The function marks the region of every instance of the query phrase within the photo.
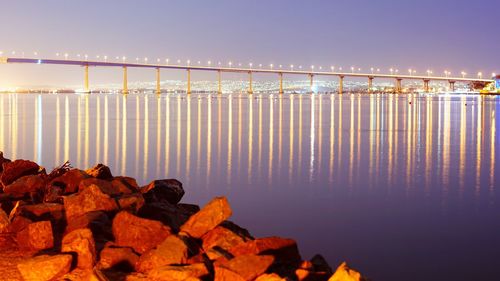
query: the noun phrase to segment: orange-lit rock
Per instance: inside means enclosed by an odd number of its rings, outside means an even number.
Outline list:
[[[265,255],[243,255],[234,258],[230,260],[215,264],[215,280],[225,280],[219,276],[222,271],[223,275],[228,273],[224,270],[220,270],[221,267],[229,270],[235,273],[240,276],[244,280],[254,280],[258,276],[264,273],[271,265],[274,261],[274,257]]]
[[[83,229],[78,229],[71,232],[64,236],[62,242],[61,251],[71,253],[71,252],[76,253],[77,257],[77,267],[81,269],[92,269],[95,263],[96,259],[96,253],[95,244],[92,233],[89,229],[85,228]]]
[[[215,265],[214,268],[215,275],[214,277],[214,281],[246,281],[246,279],[245,279],[237,273],[224,267],[222,267]]]
[[[112,225],[112,229],[116,244],[120,246],[129,247],[133,248],[137,252],[141,254],[145,253],[147,251],[152,249],[165,240],[166,237],[170,235],[171,231],[170,228],[157,221],[141,218],[133,215],[126,211],[120,211],[113,220]]]
[[[60,176],[54,179],[49,183],[49,187],[58,187],[62,189],[64,194],[68,194],[73,193],[78,191],[78,187],[81,181],[85,179],[90,177],[88,174],[81,170],[77,169],[71,169]]]
[[[3,171],[0,177],[0,182],[4,188],[5,187],[11,184],[16,180],[24,176],[31,175],[36,175],[40,169],[39,165],[31,161],[25,160],[16,160],[12,162],[3,162]]]
[[[205,234],[227,219],[232,215],[232,211],[230,205],[225,197],[216,197],[205,206],[198,212],[189,218],[187,222],[181,226],[181,232],[186,233],[192,237],[197,238],[201,238]]]
[[[287,279],[280,277],[278,274],[272,273],[268,274],[263,274],[259,276],[259,277],[254,280],[256,281],[287,281],[290,279]]]
[[[9,185],[5,186],[3,190],[5,194],[7,194],[14,198],[21,198],[31,193],[41,191],[45,186],[45,182],[40,176],[36,175],[26,175],[28,176],[23,176],[17,179]]]
[[[39,222],[35,222],[28,225],[22,230],[17,233],[17,241],[20,249],[27,250],[40,250],[49,249],[54,246],[54,241],[51,223],[50,221],[43,221]]]
[[[97,164],[97,165],[85,171],[87,174],[95,178],[107,180],[111,180],[113,177],[109,167],[106,166],[102,164]]]
[[[334,274],[327,280],[330,281],[366,281],[366,280],[360,273],[355,270],[351,269],[344,261],[336,270]]]
[[[265,238],[261,238],[245,242],[235,246],[228,251],[234,256],[237,256],[249,254],[260,254],[273,255],[277,260],[281,262],[292,263],[299,263],[301,259],[295,240],[277,237],[269,237]]]
[[[109,280],[102,272],[97,269],[80,269],[78,268],[62,276],[61,280],[68,281],[107,281]]]
[[[71,264],[72,260],[72,255],[63,254],[61,255],[56,255],[52,256],[44,255],[34,257],[18,264],[17,267],[22,276],[24,280],[43,281],[56,280],[64,275],[70,271]]]
[[[78,192],[80,192],[93,185],[94,185],[98,186],[101,191],[106,194],[112,196],[121,194],[120,190],[119,189],[114,187],[110,181],[104,180],[97,178],[91,177],[85,179],[81,181],[80,182],[78,186]]]
[[[105,247],[100,253],[100,261],[99,259],[98,267],[102,269],[108,269],[117,266],[124,271],[134,271],[135,266],[139,259],[139,257],[131,248],[119,247]]]
[[[33,222],[29,219],[19,215],[18,215],[14,217],[11,222],[9,226],[8,224],[8,232],[14,233],[18,233],[19,232],[25,228],[30,224]]]
[[[8,231],[8,227],[10,223],[9,217],[8,216],[3,209],[0,208],[0,233],[3,233]]]
[[[82,215],[74,218],[68,222],[64,233],[67,234],[72,231],[78,229],[87,228],[91,230],[93,234],[94,240],[98,241],[103,240],[108,240],[113,239],[111,228],[111,221],[106,213],[102,211],[92,211],[94,212],[89,212]]]
[[[113,211],[118,209],[118,205],[116,204],[115,200],[108,195],[102,192],[100,188],[96,185],[92,185],[80,192],[80,193],[67,196],[64,197],[64,206],[66,214],[66,220],[69,221],[74,218],[82,215],[89,212],[94,211]]]
[[[203,248],[207,255],[210,259],[214,260],[228,253],[230,249],[237,245],[253,239],[247,230],[241,228],[233,223],[226,221],[207,233],[202,237],[203,244]]]
[[[144,206],[145,202],[144,198],[143,197],[140,193],[134,193],[132,194],[125,194],[119,197],[117,200],[119,207],[122,210],[127,210],[136,213]]]
[[[209,274],[209,272],[204,263],[198,263],[200,264],[184,265],[170,265],[164,266],[151,270],[147,275],[150,280],[161,281],[173,281],[196,280],[192,278],[201,278]]]
[[[181,200],[185,193],[183,188],[182,183],[177,180],[173,179],[166,179],[162,180],[155,180],[146,186],[142,187],[141,190],[147,202],[153,202],[166,201],[171,204],[177,204]]]
[[[170,235],[161,243],[155,248],[143,254],[140,258],[137,264],[137,271],[142,272],[147,272],[155,268],[166,265],[177,264],[185,264],[188,259],[188,247],[182,238],[175,235]]]
[[[130,177],[118,176],[120,177],[114,177],[111,183],[115,189],[119,190],[121,194],[125,194],[138,192],[141,190],[140,189],[135,179]]]
[[[40,203],[42,204],[28,205],[23,205],[18,208],[19,214],[28,218],[35,221],[43,220],[47,220],[56,221],[64,219],[64,207],[62,204],[54,203]]]

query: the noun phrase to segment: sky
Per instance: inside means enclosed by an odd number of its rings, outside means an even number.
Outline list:
[[[97,55],[124,56],[131,60],[139,58],[178,60],[237,62],[270,65],[341,66],[346,69],[352,66],[364,69],[374,67],[387,71],[392,67],[407,71],[410,67],[424,73],[428,68],[439,74],[446,70],[454,72],[485,73],[500,72],[499,37],[497,30],[500,26],[500,0],[420,0],[241,0],[150,0],[146,1],[130,0],[43,0],[0,0],[0,49],[3,53],[29,56],[36,51],[40,57],[54,57],[57,52],[73,56],[87,54],[92,58]],[[63,85],[81,83],[83,71],[80,67],[0,65],[0,87],[53,84]],[[91,69],[91,83],[120,82],[121,74],[119,69]],[[130,81],[154,80],[153,70],[131,70],[129,76]],[[183,79],[186,74],[172,71],[161,76],[173,79]],[[211,79],[211,74],[193,74],[193,79]]]

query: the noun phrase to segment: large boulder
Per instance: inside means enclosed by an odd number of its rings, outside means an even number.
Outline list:
[[[187,234],[192,237],[197,238],[201,238],[205,234],[227,219],[232,215],[232,211],[230,205],[225,197],[216,197],[205,206],[198,212],[190,217],[188,221],[182,225],[180,231]]]
[[[29,280],[44,281],[55,280],[69,272],[71,267],[72,257],[71,255],[64,254],[62,255],[56,255],[52,256],[44,255],[38,256],[24,261],[18,264],[17,267],[22,276],[24,280]]]
[[[69,221],[74,218],[82,215],[89,212],[94,211],[114,211],[118,209],[118,205],[116,204],[115,200],[108,195],[102,192],[100,188],[96,185],[91,185],[78,194],[69,195],[64,197],[64,205],[66,213],[66,220]]]
[[[300,263],[301,259],[296,242],[291,239],[282,238],[278,237],[269,237],[265,238],[261,238],[245,242],[237,245],[229,250],[230,254],[236,257],[236,256],[252,254],[263,255],[271,255],[275,257],[277,261],[287,263]]]
[[[147,275],[150,280],[161,281],[173,281],[196,280],[201,279],[209,274],[207,267],[202,262],[197,264],[187,265],[169,265],[156,268],[150,271]]]
[[[25,250],[40,250],[49,249],[54,246],[54,240],[52,228],[50,221],[42,221],[28,224],[24,229],[17,233],[17,242],[20,249]]]
[[[80,192],[93,185],[95,185],[99,187],[103,193],[113,196],[120,195],[121,193],[119,189],[112,185],[111,181],[104,180],[97,178],[92,177],[85,179],[80,182],[78,187],[78,191]]]
[[[141,190],[147,202],[151,202],[166,201],[170,203],[175,205],[181,200],[185,193],[183,188],[182,183],[177,180],[173,179],[166,179],[162,180],[155,180],[146,186],[142,187]]]
[[[124,271],[134,271],[136,264],[139,260],[139,256],[131,248],[125,247],[116,247],[110,246],[112,247],[105,247],[100,253],[100,259],[98,265],[99,268],[104,269],[108,269],[118,267],[119,270]]]
[[[167,225],[172,228],[176,232],[178,232],[181,226],[190,218],[193,213],[185,207],[184,209],[184,204],[173,205],[164,200],[159,202],[152,202],[144,204],[138,211],[138,215],[145,218],[161,221],[163,224]]]
[[[188,246],[182,238],[175,235],[170,235],[161,243],[155,248],[143,254],[140,258],[137,264],[137,271],[142,272],[147,272],[155,268],[166,265],[175,264],[185,264],[188,259]]]
[[[81,181],[85,179],[90,177],[88,174],[81,170],[77,169],[71,169],[60,176],[55,178],[49,183],[48,187],[49,189],[54,188],[61,188],[64,194],[69,194],[74,193],[78,191],[78,187]]]
[[[139,186],[134,178],[122,176],[117,176],[119,177],[114,177],[111,183],[115,189],[119,190],[121,194],[125,194],[139,192],[140,190]]]
[[[12,162],[3,162],[3,171],[0,177],[0,182],[4,187],[12,183],[16,180],[24,176],[31,175],[35,175],[39,173],[40,166],[34,162],[26,160],[16,160]]]
[[[31,193],[36,192],[41,192],[45,186],[45,181],[38,175],[26,175],[28,176],[23,176],[15,180],[15,181],[4,187],[3,191],[7,194],[14,198],[21,198]]]
[[[212,261],[222,256],[226,256],[230,249],[237,245],[248,241],[253,240],[253,237],[244,229],[229,221],[225,221],[215,228],[207,233],[202,237],[202,245],[203,249],[207,255]]]
[[[368,280],[364,278],[360,273],[355,270],[350,268],[344,261],[336,270],[334,274],[327,280],[330,281],[365,281]]]
[[[83,229],[78,229],[71,232],[64,236],[62,240],[61,251],[71,253],[76,253],[77,257],[77,267],[81,269],[92,269],[95,263],[96,259],[96,251],[95,244],[92,233],[87,227]]]
[[[215,264],[215,280],[230,280],[220,276],[222,272],[223,276],[229,273],[225,270],[221,270],[221,268],[227,269],[237,274],[244,280],[248,281],[253,280],[258,276],[262,274],[273,264],[274,260],[273,256],[259,255],[243,255],[234,258],[230,260]]]
[[[108,216],[104,211],[92,211],[94,212],[89,212],[82,215],[74,218],[68,222],[64,233],[67,234],[77,229],[82,229],[87,228],[91,230],[93,234],[94,240],[97,242],[105,243],[105,242],[113,239],[111,227],[111,221]]]
[[[95,178],[107,180],[111,180],[113,177],[109,167],[108,167],[103,164],[98,164],[95,166],[85,171],[87,174]]]
[[[137,217],[126,211],[120,211],[113,220],[112,225],[112,231],[115,238],[115,241],[118,246],[133,248],[138,253],[142,254],[154,248],[166,239],[165,238],[171,234],[171,229],[161,223],[162,222]]]
[[[138,193],[134,193],[132,194],[125,194],[117,198],[118,205],[121,210],[127,210],[133,213],[138,213],[140,209],[144,206],[145,202],[144,198],[143,198],[142,194]]]
[[[54,203],[40,203],[42,204],[27,205],[23,205],[18,208],[19,214],[28,218],[35,221],[47,220],[51,220],[53,222],[58,221],[64,219],[64,207],[62,204]]]

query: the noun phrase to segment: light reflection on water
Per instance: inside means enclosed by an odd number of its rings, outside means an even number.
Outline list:
[[[0,148],[7,157],[32,159],[50,169],[68,160],[76,167],[84,168],[100,162],[109,164],[114,173],[136,177],[143,184],[155,178],[175,177],[182,181],[187,191],[185,201],[203,204],[215,195],[227,195],[235,211],[234,219],[258,236],[275,234],[297,238],[305,259],[320,251],[334,264],[345,258],[376,280],[399,280],[404,272],[413,272],[412,277],[405,276],[405,280],[420,280],[431,274],[446,279],[463,280],[470,275],[476,278],[500,273],[496,266],[500,260],[500,227],[498,199],[498,127],[496,113],[500,108],[498,98],[483,96],[416,95],[252,95],[240,94],[222,95],[111,95],[38,95],[2,94],[0,98]]]

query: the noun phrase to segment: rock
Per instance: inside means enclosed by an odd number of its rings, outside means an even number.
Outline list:
[[[185,193],[182,186],[182,183],[177,180],[173,179],[165,179],[163,180],[155,180],[146,186],[141,188],[141,192],[144,196],[147,202],[153,202],[166,201],[174,205],[178,203],[182,198]]]
[[[139,211],[138,215],[146,218],[160,221],[171,228],[176,232],[178,232],[180,228],[190,217],[191,213],[182,208],[175,206],[165,201],[160,202],[154,202],[145,204]]]
[[[45,186],[45,182],[40,176],[36,175],[26,175],[28,176],[23,176],[17,179],[10,184],[3,188],[4,193],[8,194],[14,198],[21,198],[33,192],[40,192]]]
[[[337,268],[337,269],[333,275],[327,280],[330,281],[365,281],[367,280],[363,277],[362,277],[360,273],[352,269],[344,262]]]
[[[62,241],[61,252],[73,252],[77,254],[77,267],[81,269],[92,269],[95,263],[96,259],[96,253],[95,244],[92,233],[88,228],[74,230],[63,237]]]
[[[318,254],[311,259],[311,261],[312,265],[315,272],[323,272],[329,276],[332,275],[333,271],[331,267],[329,265],[324,257]]]
[[[71,264],[72,260],[72,256],[64,254],[62,255],[56,255],[52,256],[44,255],[38,256],[19,263],[17,267],[22,276],[24,280],[28,280],[45,281],[54,280],[62,276],[70,271]]]
[[[145,202],[144,198],[143,197],[140,193],[135,193],[133,194],[127,194],[123,195],[117,199],[119,208],[122,210],[127,210],[133,213],[138,213],[140,209],[144,206]]]
[[[224,267],[216,266],[215,265],[214,270],[215,274],[214,281],[245,281],[245,279],[241,276],[233,271],[230,270]]]
[[[36,175],[40,169],[39,165],[31,161],[25,160],[16,160],[12,162],[3,162],[3,171],[0,177],[0,181],[3,186],[4,187],[11,184],[16,180],[24,176],[31,175]]]
[[[101,211],[95,211],[93,212],[89,212],[75,218],[68,222],[64,234],[67,234],[77,229],[87,228],[91,230],[96,243],[99,242],[103,243],[113,239],[111,228],[111,221],[105,212]]]
[[[102,192],[100,188],[95,185],[91,185],[80,193],[67,196],[64,197],[64,206],[66,213],[66,220],[69,221],[74,218],[82,215],[88,212],[95,211],[113,211],[118,209],[118,205],[116,204],[115,200],[108,195]]]
[[[51,187],[55,187],[62,188],[64,194],[69,194],[74,193],[78,191],[78,187],[81,181],[85,179],[90,177],[88,174],[81,170],[75,169],[71,169],[63,174],[63,175],[56,178],[51,181],[48,186]]]
[[[271,255],[275,257],[277,261],[285,263],[300,263],[301,259],[297,246],[296,242],[291,239],[282,238],[278,237],[269,237],[265,238],[261,238],[249,241],[235,246],[228,251],[234,256],[246,255],[248,254],[267,255]]]
[[[87,174],[95,178],[107,180],[109,180],[113,178],[112,174],[109,168],[109,167],[106,166],[102,164],[98,164],[92,168],[85,171]]]
[[[280,277],[278,274],[272,273],[268,274],[263,274],[259,276],[259,277],[254,280],[256,281],[287,281],[287,279]]]
[[[232,215],[232,211],[228,202],[225,197],[216,197],[205,206],[198,212],[190,217],[188,221],[182,225],[180,231],[186,233],[190,236],[196,238],[201,238],[205,234],[227,219]]]
[[[53,222],[58,221],[64,219],[64,207],[62,204],[54,203],[40,203],[42,204],[28,205],[23,205],[18,208],[19,213],[23,216],[35,221],[47,220],[51,220]]]
[[[124,194],[135,193],[140,191],[140,189],[135,179],[130,177],[118,176],[120,177],[114,177],[111,183],[115,189],[119,190],[121,192],[120,193]]]
[[[8,232],[8,228],[10,223],[9,217],[8,216],[3,209],[0,208],[0,234],[6,232]]]
[[[28,225],[22,230],[17,233],[17,242],[20,249],[25,250],[40,250],[49,249],[54,246],[54,241],[51,223],[50,221],[43,221],[39,222],[35,222]]]
[[[131,248],[117,247],[105,247],[100,253],[100,260],[97,266],[102,269],[118,268],[121,271],[134,271],[135,265],[139,261],[139,257]]]
[[[171,229],[160,222],[142,218],[135,216],[126,211],[120,211],[113,220],[112,225],[112,231],[117,245],[124,247],[131,247],[137,252],[141,254],[152,249],[165,240],[165,238],[171,234]]]
[[[209,274],[209,272],[204,263],[200,263],[198,264],[186,265],[182,266],[178,265],[171,265],[163,266],[152,270],[148,273],[147,277],[156,281],[176,281],[193,280],[197,279],[187,279],[190,278],[201,278]]]
[[[106,194],[112,196],[120,195],[121,194],[120,190],[114,187],[110,181],[100,179],[91,177],[80,181],[78,188],[79,193],[80,192],[93,185],[94,185],[98,186],[101,191]]]
[[[215,264],[215,280],[229,280],[218,276],[222,272],[223,274],[227,274],[226,270],[220,271],[221,267],[229,270],[237,274],[244,280],[248,281],[253,280],[258,276],[262,274],[273,264],[274,260],[273,256],[261,255],[243,255],[234,258],[230,260]]]
[[[51,185],[46,188],[43,199],[43,202],[50,203],[61,203],[63,202],[63,198],[62,197],[64,193],[64,191],[62,187],[54,186],[55,185]]]
[[[177,264],[186,264],[188,257],[188,247],[186,243],[179,237],[175,235],[170,235],[161,243],[155,248],[143,254],[140,258],[137,264],[137,272],[147,272],[155,268],[166,265]]]
[[[253,239],[250,235],[247,230],[243,229],[231,222],[226,221],[221,224],[212,230],[205,234],[202,238],[203,243],[202,244],[203,249],[211,260],[215,260],[221,256],[226,256],[230,249],[237,245]]]
[[[326,272],[317,272],[305,269],[300,268],[295,270],[295,276],[298,281],[323,281],[327,280],[330,275],[325,273]]]
[[[33,222],[29,219],[19,215],[13,218],[9,226],[8,227],[8,232],[14,233],[18,233],[19,232],[25,228],[30,224]]]
[[[102,272],[97,269],[78,269],[78,268],[66,274],[60,278],[65,281],[107,281],[109,280]]]

